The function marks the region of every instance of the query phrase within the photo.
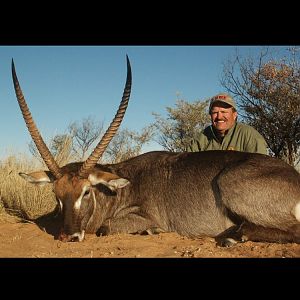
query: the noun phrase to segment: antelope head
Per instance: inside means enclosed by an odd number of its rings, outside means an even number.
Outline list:
[[[127,65],[127,76],[123,95],[117,112],[112,122],[100,141],[86,161],[81,164],[70,164],[70,166],[59,167],[44,141],[31,115],[18,80],[13,60],[12,61],[12,75],[15,92],[25,122],[31,136],[41,156],[49,170],[29,173],[19,173],[19,175],[31,183],[39,185],[49,183],[53,183],[54,192],[62,213],[64,222],[62,230],[58,238],[63,241],[82,241],[84,238],[84,234],[93,216],[93,212],[96,208],[96,198],[99,198],[99,192],[96,187],[100,184],[104,185],[112,191],[125,187],[130,181],[109,172],[103,171],[95,167],[103,154],[109,143],[116,133],[121,123],[127,108],[130,96],[132,80],[131,67],[128,57],[126,55]],[[69,167],[74,165],[78,167]]]

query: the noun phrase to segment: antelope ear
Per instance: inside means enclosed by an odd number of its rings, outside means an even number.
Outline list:
[[[41,186],[46,184],[48,183],[52,183],[55,179],[55,178],[50,171],[37,171],[35,172],[30,173],[26,173],[20,172],[19,174],[22,178],[31,183],[37,185]]]
[[[130,183],[127,179],[123,178],[111,173],[102,171],[93,171],[88,177],[88,179],[93,186],[98,184],[102,184],[106,186],[112,191],[122,188],[126,186]]]

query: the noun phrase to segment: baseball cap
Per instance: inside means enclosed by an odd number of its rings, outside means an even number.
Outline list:
[[[236,104],[232,97],[229,95],[225,93],[220,93],[211,98],[209,109],[209,113],[210,112],[212,107],[214,103],[219,102],[223,102],[228,104],[234,108],[235,110],[236,108]]]

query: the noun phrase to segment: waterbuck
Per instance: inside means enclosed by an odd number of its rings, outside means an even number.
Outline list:
[[[144,233],[175,232],[188,237],[214,236],[219,246],[231,246],[236,243],[248,240],[285,243],[290,242],[300,243],[300,174],[284,161],[260,154],[231,151],[210,151],[194,153],[175,153],[163,151],[149,152],[119,163],[102,165],[98,161],[120,125],[128,104],[131,90],[131,67],[127,56],[127,77],[122,99],[116,115],[103,137],[85,162],[68,164],[62,167],[58,166],[43,140],[33,120],[20,87],[13,62],[12,63],[12,76],[17,99],[30,134],[49,170],[19,174],[33,184],[53,183],[54,191],[61,210],[63,221],[63,228],[58,238],[63,241],[83,241],[85,232],[103,235],[118,233]]]

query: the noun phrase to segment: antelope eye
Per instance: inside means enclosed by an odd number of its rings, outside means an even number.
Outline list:
[[[83,197],[84,196],[88,196],[90,192],[90,189],[87,189],[84,193]]]

